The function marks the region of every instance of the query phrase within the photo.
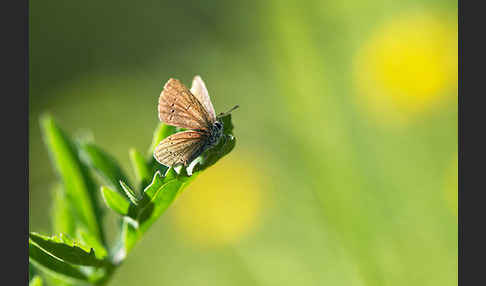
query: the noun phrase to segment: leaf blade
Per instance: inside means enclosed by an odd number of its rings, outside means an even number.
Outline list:
[[[29,240],[29,261],[39,268],[55,276],[59,276],[60,275],[68,279],[74,279],[84,281],[89,281],[89,277],[77,268],[65,262],[55,258],[50,255],[38,246]]]
[[[128,210],[129,212],[130,205],[129,201],[126,200],[124,196],[121,195],[117,192],[105,186],[102,186],[101,189],[102,196],[107,206],[113,210],[114,211],[123,216],[128,215]]]
[[[29,235],[29,241],[35,244],[47,253],[61,260],[75,265],[94,266],[99,267],[105,264],[105,261],[96,257],[93,248],[88,249],[80,244],[64,235],[48,237],[32,232]]]
[[[137,224],[135,225],[129,220],[124,220],[122,231],[123,242],[124,246],[124,256],[128,253],[145,232],[168,207],[175,197],[179,189],[179,185],[182,185],[183,181],[178,179],[177,174],[172,167],[167,172],[165,177],[161,176],[159,171],[156,172],[150,185],[145,188],[142,199],[137,206],[136,211],[137,215],[136,220]]]
[[[125,182],[121,181],[119,183],[127,196],[134,205],[138,205],[140,200],[140,198]]]
[[[43,284],[42,278],[40,276],[36,275],[31,279],[30,283],[29,281],[29,286],[42,286]]]
[[[80,144],[80,157],[84,163],[90,167],[103,178],[104,181],[123,195],[125,195],[118,182],[122,180],[129,183],[128,178],[123,171],[116,159],[103,150],[99,147],[92,143],[85,143]]]
[[[57,184],[52,191],[53,199],[53,204],[51,210],[51,222],[54,233],[65,233],[71,236],[76,237],[76,220],[73,211],[70,207],[65,191],[61,185]]]
[[[50,116],[46,115],[41,118],[41,126],[44,142],[49,152],[50,158],[60,178],[68,200],[70,205],[73,209],[80,224],[75,225],[78,227],[85,227],[97,237],[100,241],[104,241],[104,236],[102,228],[101,211],[99,207],[95,191],[95,185],[87,170],[86,166],[80,161],[77,150],[74,144],[66,134],[61,129]]]
[[[142,188],[147,185],[150,181],[150,170],[145,158],[144,158],[140,152],[133,148],[129,150],[129,155],[132,166],[134,170],[138,185]]]
[[[108,252],[104,245],[99,242],[95,237],[84,230],[82,229],[81,229],[77,231],[77,235],[85,245],[89,245],[90,247],[94,249],[96,257],[100,259],[104,259],[108,256]]]
[[[139,214],[140,232],[144,233],[169,206],[175,198],[179,190],[181,189],[182,183],[180,180],[175,179],[167,182],[162,185],[157,191],[153,199],[149,205],[145,207],[143,211]]]

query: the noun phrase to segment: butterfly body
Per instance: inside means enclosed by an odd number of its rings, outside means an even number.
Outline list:
[[[200,148],[196,150],[188,160],[184,162],[185,167],[186,165],[192,161],[202,154],[205,151],[217,145],[223,134],[223,123],[218,121],[216,121],[209,129],[209,131],[202,130],[198,130],[198,132],[200,132],[204,134],[204,139],[201,140],[205,143],[200,147]]]
[[[160,163],[166,166],[171,167],[178,165],[182,165],[186,166],[208,149],[218,144],[219,141],[223,135],[223,124],[216,116],[206,88],[204,83],[200,77],[196,76],[193,81],[191,90],[187,89],[181,82],[176,79],[171,79],[166,83],[162,92],[159,98],[158,111],[160,120],[166,124],[186,129],[188,130],[173,134],[164,139],[155,149],[154,154],[155,159]]]

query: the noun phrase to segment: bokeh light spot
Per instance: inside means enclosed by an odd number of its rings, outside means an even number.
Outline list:
[[[360,105],[366,106],[374,115],[387,120],[391,118],[400,121],[405,121],[417,114],[431,110],[445,99],[447,94],[452,94],[457,86],[457,27],[453,24],[443,20],[444,17],[436,17],[425,14],[412,14],[386,23],[374,33],[371,37],[360,49],[355,60],[355,73]]]
[[[262,213],[262,197],[261,177],[250,162],[239,157],[235,152],[203,172],[179,197],[173,210],[172,215],[176,229],[192,242],[205,246],[212,246],[222,244],[229,244],[237,242],[257,226]]]

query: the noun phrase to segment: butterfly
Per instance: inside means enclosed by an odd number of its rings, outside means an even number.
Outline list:
[[[170,78],[165,85],[160,95],[158,105],[158,115],[160,120],[166,124],[186,129],[188,130],[172,134],[161,141],[154,151],[154,157],[159,163],[168,167],[174,167],[180,165],[186,166],[208,149],[218,144],[219,141],[223,135],[223,122],[218,119],[226,115],[238,107],[237,105],[228,111],[217,116],[216,115],[206,87],[200,76],[195,76],[190,90],[177,79]]]

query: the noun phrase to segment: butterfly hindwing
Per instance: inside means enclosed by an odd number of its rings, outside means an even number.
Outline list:
[[[207,142],[207,134],[199,131],[194,131],[190,130],[176,133],[169,136],[159,143],[159,144],[155,149],[154,156],[157,161],[162,164],[169,167],[181,164],[186,166],[189,163],[202,153],[203,149]]]
[[[198,99],[177,79],[170,79],[165,85],[163,90],[159,98],[158,111],[159,115],[159,119],[167,124],[187,129],[191,129],[208,130],[213,121],[212,117]]]

